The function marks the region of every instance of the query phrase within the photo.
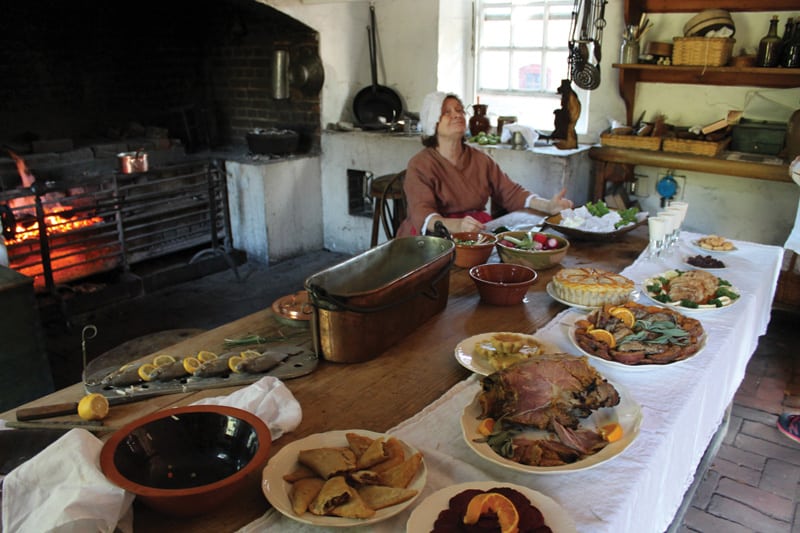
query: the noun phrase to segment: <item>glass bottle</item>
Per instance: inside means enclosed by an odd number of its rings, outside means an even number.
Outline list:
[[[784,40],[782,48],[780,64],[783,67],[795,68],[800,67],[800,18],[793,25],[791,33],[788,38]]]
[[[779,62],[779,52],[781,40],[778,36],[777,30],[779,17],[775,14],[770,21],[768,33],[760,40],[756,64],[759,67],[776,67]]]
[[[469,127],[470,135],[474,136],[481,132],[488,133],[491,126],[489,118],[486,115],[488,106],[484,104],[474,104],[473,106],[474,115],[469,120]]]

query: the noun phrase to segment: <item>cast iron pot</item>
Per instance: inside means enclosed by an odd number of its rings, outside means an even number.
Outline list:
[[[368,37],[372,85],[362,89],[356,94],[353,104],[355,115],[361,126],[370,129],[377,129],[384,128],[390,123],[397,121],[402,116],[403,105],[399,96],[393,89],[377,84],[377,49],[375,15],[374,6],[370,5],[370,12],[372,27],[368,29]],[[379,117],[383,117],[385,122],[381,121]]]

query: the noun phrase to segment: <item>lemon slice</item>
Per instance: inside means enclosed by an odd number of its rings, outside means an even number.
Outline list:
[[[109,411],[109,403],[106,397],[99,393],[92,393],[83,397],[79,402],[77,411],[81,419],[88,420],[99,420],[105,418]]]
[[[245,359],[243,356],[239,356],[233,355],[235,356],[231,356],[228,360],[228,365],[231,371],[236,372],[238,372],[236,368],[239,363]]]
[[[152,378],[155,371],[158,367],[154,364],[148,363],[144,363],[146,364],[141,365],[138,370],[138,374],[141,379],[145,381],[150,381]]]
[[[153,365],[157,367],[163,366],[174,363],[177,360],[173,356],[166,354],[160,354],[155,357],[153,361]]]
[[[182,361],[183,367],[188,373],[193,374],[201,364],[202,364],[198,358],[192,357],[191,356],[183,359]]]
[[[240,353],[240,356],[245,359],[257,357],[261,356],[261,353],[257,351],[253,350],[245,350]]]
[[[213,360],[218,358],[217,354],[214,353],[209,351],[201,350],[197,355],[197,359],[201,362],[205,362]]]

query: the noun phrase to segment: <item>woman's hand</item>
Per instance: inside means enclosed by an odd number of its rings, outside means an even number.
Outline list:
[[[485,230],[485,225],[471,216],[466,216],[462,218],[449,218],[436,216],[429,219],[428,228],[433,228],[433,227],[437,221],[441,221],[450,233],[465,232],[477,232]]]
[[[564,197],[567,188],[563,188],[560,192],[555,195],[549,200],[548,199],[544,211],[552,215],[560,213],[561,210],[568,209],[573,207],[573,202],[569,199]]]

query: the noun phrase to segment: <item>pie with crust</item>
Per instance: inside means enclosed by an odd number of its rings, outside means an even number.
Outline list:
[[[633,281],[619,274],[603,270],[591,268],[564,268],[553,277],[551,285],[554,295],[565,301],[579,305],[592,307],[601,306],[605,304],[620,304],[629,300],[634,287]]]

